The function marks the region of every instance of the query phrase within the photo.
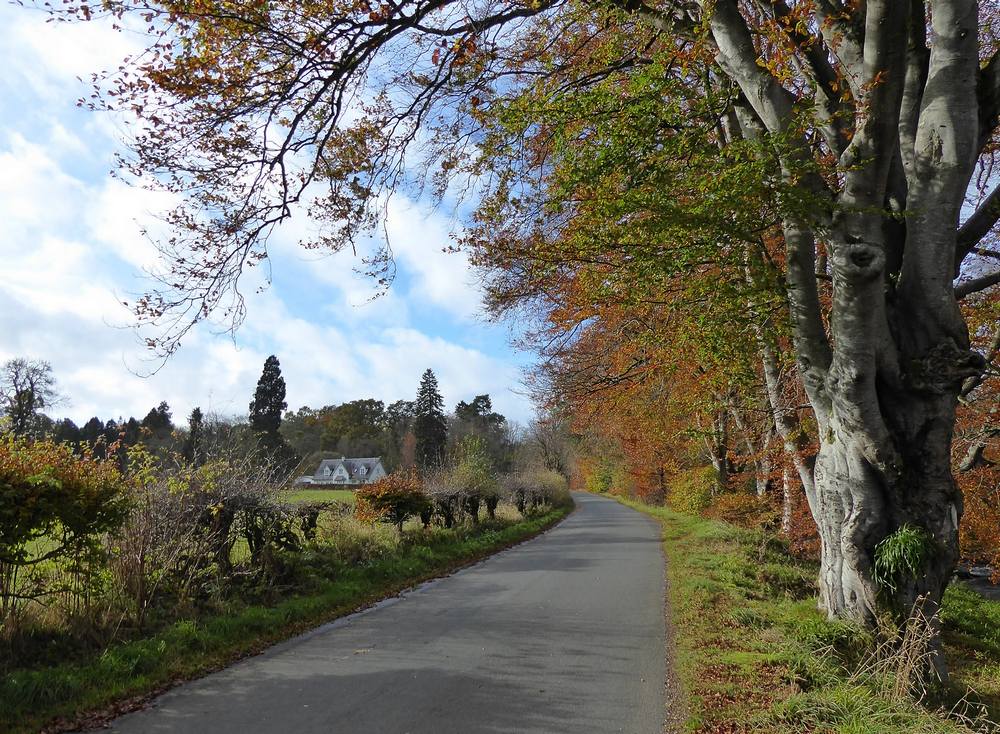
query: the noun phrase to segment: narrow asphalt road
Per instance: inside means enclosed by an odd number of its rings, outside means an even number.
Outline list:
[[[118,733],[248,734],[287,732],[298,734],[484,734],[488,733],[589,734],[662,734],[665,713],[664,565],[658,524],[615,501],[577,493],[577,510],[557,527],[539,537],[446,578],[282,644],[227,669],[172,690],[154,701],[152,708],[116,719],[111,728]]]

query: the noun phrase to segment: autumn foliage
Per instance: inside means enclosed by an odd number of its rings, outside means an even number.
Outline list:
[[[94,542],[98,534],[110,530],[123,521],[127,510],[126,483],[115,462],[100,460],[88,455],[75,455],[70,446],[46,440],[29,441],[7,434],[0,437],[0,566],[40,562],[56,556],[79,552]],[[29,544],[42,538],[50,539],[52,546],[40,557],[30,552]]]
[[[414,470],[400,470],[372,483],[360,487],[356,492],[355,516],[364,522],[383,522],[395,524],[401,529],[405,520],[411,517],[420,515],[430,507],[430,501],[425,493],[420,475]]]

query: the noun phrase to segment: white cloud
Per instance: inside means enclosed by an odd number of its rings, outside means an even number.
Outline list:
[[[128,185],[119,180],[109,178],[97,192],[93,204],[84,214],[94,240],[107,245],[116,256],[138,269],[147,272],[156,268],[158,253],[150,238],[163,231],[159,217],[175,205],[177,199],[167,192],[156,192]],[[149,231],[144,235],[143,228]]]
[[[481,310],[482,299],[464,252],[452,253],[443,251],[452,243],[450,222],[438,211],[419,207],[406,197],[398,196],[390,200],[386,228],[393,251],[401,265],[411,272],[415,280],[412,295],[424,298],[462,320],[470,320]]]
[[[141,49],[141,39],[136,33],[115,31],[108,22],[77,23],[51,22],[46,12],[31,8],[12,8],[8,6],[2,16],[4,29],[0,39],[0,52],[7,63],[6,74],[29,86],[33,93],[51,106],[74,102],[77,98],[89,95],[89,88],[80,83],[79,79],[88,80],[92,73],[117,68],[123,58]]]
[[[60,387],[71,401],[63,412],[81,423],[96,414],[103,419],[143,415],[162,399],[173,407],[175,420],[182,421],[194,405],[223,414],[244,414],[266,355],[278,353],[287,382],[289,406],[330,404],[363,397],[391,400],[414,397],[422,370],[435,368],[448,406],[482,392],[490,392],[499,408],[516,419],[528,416],[527,402],[509,392],[518,372],[504,357],[492,357],[463,341],[493,339],[468,323],[480,304],[463,255],[442,254],[451,228],[445,217],[401,198],[392,201],[387,227],[399,262],[401,285],[375,301],[372,281],[353,272],[359,263],[348,252],[324,258],[295,246],[310,228],[304,216],[282,229],[271,248],[276,287],[263,293],[248,293],[249,317],[236,342],[205,327],[193,331],[178,354],[147,378],[154,367],[135,332],[122,327],[130,318],[120,301],[144,286],[140,271],[155,264],[155,250],[141,235],[142,227],[158,227],[154,214],[174,204],[172,197],[131,188],[106,176],[115,141],[114,121],[105,116],[81,117],[73,102],[83,92],[75,76],[114,65],[134,41],[103,26],[46,24],[44,16],[9,7],[0,9],[0,53],[12,61],[0,89],[17,90],[22,108],[0,110],[0,219],[6,226],[0,244],[6,275],[0,282],[0,359],[27,356],[51,361]],[[439,308],[442,323],[412,323],[416,301]]]
[[[75,202],[85,193],[83,184],[63,171],[60,166],[42,146],[27,141],[19,132],[7,130],[0,138],[4,143],[4,149],[0,153],[0,197],[5,213],[5,227],[8,231],[2,245],[5,249],[14,247],[17,239],[25,239],[38,232],[36,224],[44,221],[48,227],[63,227],[70,225],[79,212]]]

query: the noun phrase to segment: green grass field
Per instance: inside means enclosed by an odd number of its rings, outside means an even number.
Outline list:
[[[328,502],[333,501],[354,504],[354,493],[352,490],[340,489],[294,489],[288,491],[285,496],[288,501],[300,503],[305,502]]]

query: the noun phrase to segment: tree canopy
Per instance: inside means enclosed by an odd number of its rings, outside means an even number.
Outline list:
[[[9,431],[18,436],[25,436],[38,432],[43,411],[58,402],[59,396],[50,364],[46,361],[21,358],[14,358],[6,362],[0,370],[0,409],[10,422]]]

